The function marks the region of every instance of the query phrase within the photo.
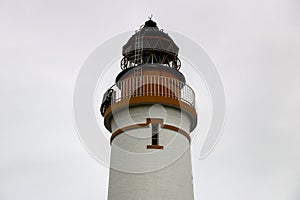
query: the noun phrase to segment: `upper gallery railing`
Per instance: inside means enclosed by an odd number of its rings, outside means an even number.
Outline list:
[[[195,107],[195,96],[194,92],[191,87],[186,84],[180,80],[168,77],[162,76],[145,75],[143,76],[139,76],[128,78],[118,82],[110,88],[114,90],[111,103],[114,103],[119,101],[125,99],[138,96],[161,96],[175,98],[185,102]]]
[[[134,97],[146,96],[144,97],[158,96],[167,97],[177,99],[186,103],[195,108],[195,94],[191,87],[186,84],[178,79],[162,76],[146,75],[141,76],[137,76],[128,78],[120,81],[115,84],[109,89],[107,91],[104,95],[103,100],[101,107],[101,114],[104,115],[105,111],[110,105],[125,99],[128,99]]]

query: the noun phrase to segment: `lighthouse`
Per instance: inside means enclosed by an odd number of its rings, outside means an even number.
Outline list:
[[[197,113],[195,107],[195,95],[193,90],[188,84],[188,79],[180,71],[181,63],[178,57],[179,48],[171,37],[164,31],[158,28],[157,24],[150,18],[129,39],[122,49],[121,72],[115,77],[115,83],[104,93],[100,111],[104,119],[104,126],[111,134],[110,140],[111,146],[108,200],[194,200],[192,170],[190,146],[191,142],[190,134],[195,128],[197,124]]]

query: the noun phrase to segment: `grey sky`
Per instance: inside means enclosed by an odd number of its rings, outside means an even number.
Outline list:
[[[0,49],[1,53],[0,60],[1,121],[0,132],[0,200],[71,199],[77,200],[86,199],[105,199],[107,193],[108,169],[99,164],[85,151],[77,137],[73,122],[72,99],[75,80],[82,64],[92,50],[112,36],[128,30],[137,29],[147,18],[152,13],[160,28],[171,29],[187,35],[203,46],[216,65],[223,79],[228,105],[226,122],[221,140],[211,155],[204,160],[193,159],[194,186],[196,199],[214,200],[218,199],[239,200],[265,199],[280,200],[299,200],[300,194],[300,133],[299,113],[300,57],[300,2],[295,0],[229,1],[125,1],[51,1],[16,1],[0,0]]]

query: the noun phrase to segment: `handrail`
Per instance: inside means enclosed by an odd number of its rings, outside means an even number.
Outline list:
[[[120,81],[115,84],[110,88],[114,91],[112,95],[110,104],[113,104],[122,100],[127,99],[132,97],[143,96],[161,96],[173,98],[178,99],[194,107],[195,107],[195,94],[191,87],[181,81],[177,79],[163,76],[147,75],[141,75],[143,76],[138,76],[125,79]]]

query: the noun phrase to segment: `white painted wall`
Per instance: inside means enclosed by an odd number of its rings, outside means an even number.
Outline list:
[[[168,200],[193,200],[193,188],[192,173],[190,151],[190,145],[188,139],[180,133],[167,129],[160,129],[159,134],[159,145],[165,146],[163,150],[149,149],[145,147],[151,143],[151,126],[133,130],[127,131],[115,137],[112,143],[110,176],[109,183],[108,200],[151,200],[155,199]],[[189,132],[190,121],[187,115],[178,109],[169,107],[164,107],[160,105],[152,106],[139,106],[124,110],[114,114],[114,118],[112,121],[112,128],[113,132],[116,130],[129,125],[146,122],[146,118],[163,118],[165,124],[173,125]]]

